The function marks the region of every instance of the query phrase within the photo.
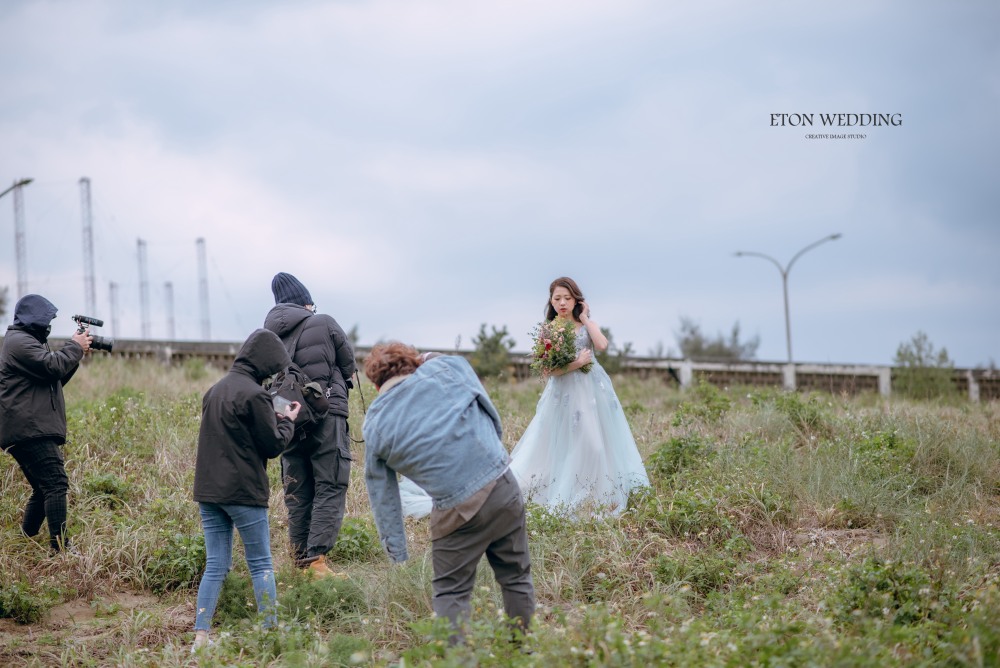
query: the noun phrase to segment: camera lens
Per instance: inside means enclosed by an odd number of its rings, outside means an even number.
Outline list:
[[[113,339],[94,335],[90,345],[91,349],[112,352],[114,341]]]

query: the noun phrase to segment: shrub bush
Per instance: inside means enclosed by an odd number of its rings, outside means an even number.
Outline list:
[[[719,423],[732,406],[732,400],[724,391],[704,381],[699,381],[690,391],[690,399],[682,403],[678,408],[672,420],[673,426],[681,426],[693,420],[700,420],[710,424],[715,424]]]
[[[12,619],[20,624],[33,624],[41,621],[48,609],[49,605],[47,601],[31,591],[30,586],[23,582],[0,583],[0,617]]]
[[[335,562],[372,562],[381,558],[383,551],[378,537],[377,530],[371,520],[366,518],[345,518],[336,543],[328,556]]]
[[[895,625],[910,625],[929,619],[933,614],[940,616],[952,607],[955,596],[933,584],[927,574],[914,565],[872,557],[848,569],[847,576],[842,583],[828,599],[828,604],[840,622],[850,624],[871,619],[883,620]]]
[[[734,558],[723,552],[708,550],[691,554],[683,552],[660,555],[654,564],[654,574],[658,582],[670,585],[677,584],[686,584],[702,597],[715,590],[721,589],[729,583],[737,564]]]
[[[204,536],[200,533],[195,534],[171,533],[164,529],[159,530],[160,543],[145,565],[144,569],[147,585],[153,593],[161,594],[171,590],[196,585],[205,567],[206,559]]]
[[[296,570],[282,573],[278,599],[280,607],[279,618],[299,620],[304,622],[312,620],[321,625],[327,625],[342,621],[344,617],[356,614],[364,608],[366,602],[364,593],[361,588],[354,580],[330,577],[316,578]]]
[[[696,434],[689,434],[681,437],[674,437],[663,443],[648,457],[645,465],[648,473],[655,479],[666,480],[671,478],[683,470],[696,467],[713,454],[713,447],[707,440]]]
[[[734,527],[729,518],[719,512],[718,504],[722,499],[711,493],[695,490],[683,489],[668,495],[658,495],[650,493],[636,499],[634,515],[650,529],[667,536],[683,538],[696,538],[709,542],[724,541],[732,536]]]
[[[91,473],[86,476],[83,483],[83,489],[86,494],[99,500],[110,509],[117,509],[127,504],[133,493],[131,485],[113,473]]]

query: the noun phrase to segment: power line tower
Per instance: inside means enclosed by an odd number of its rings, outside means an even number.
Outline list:
[[[141,338],[146,339],[151,338],[150,327],[149,291],[147,261],[147,244],[141,238],[137,240],[138,256],[138,265],[140,285]]]
[[[203,341],[210,341],[210,317],[208,283],[207,270],[207,256],[205,238],[198,238],[196,241],[198,260],[199,288],[199,297],[201,316],[201,335]]]
[[[164,290],[166,306],[167,326],[167,340],[172,341],[176,340],[175,322],[174,313],[174,295],[172,282],[168,281],[164,285]]]
[[[119,334],[119,319],[118,296],[119,287],[117,282],[109,282],[109,297],[110,311],[111,333],[112,338],[117,338]]]
[[[15,251],[17,270],[17,300],[27,294],[27,263],[26,252],[24,210],[22,190],[24,183],[19,181],[13,188],[15,224]]]
[[[90,178],[83,177],[79,180],[81,196],[81,209],[83,228],[84,280],[86,313],[92,317],[96,315],[96,289],[94,263],[93,232],[91,205]]]

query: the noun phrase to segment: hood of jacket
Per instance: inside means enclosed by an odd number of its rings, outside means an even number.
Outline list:
[[[264,329],[258,329],[251,333],[238,352],[232,368],[236,370],[242,370],[259,382],[285,368],[291,364],[291,360],[284,346],[278,336],[271,331]]]
[[[30,329],[45,330],[56,316],[58,310],[48,299],[36,294],[28,294],[19,299],[15,306],[13,326]]]
[[[264,327],[269,330],[276,333],[279,337],[284,338],[304,320],[314,314],[305,308],[294,304],[283,303],[275,306],[270,310],[265,318]]]

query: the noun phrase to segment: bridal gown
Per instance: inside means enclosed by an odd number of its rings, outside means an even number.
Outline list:
[[[626,418],[608,375],[595,358],[589,373],[577,370],[549,378],[537,405],[535,415],[512,452],[510,466],[518,481],[526,501],[560,512],[588,511],[592,513],[617,515],[625,509],[630,491],[650,483]],[[403,477],[400,482],[400,493],[404,514],[419,517],[429,514],[432,506],[431,498],[410,479]],[[576,339],[577,349],[594,348],[585,326],[580,327]]]
[[[537,405],[535,415],[511,454],[511,465],[527,501],[555,510],[569,511],[582,509],[617,514],[624,510],[631,490],[650,483],[626,418],[608,375],[594,355],[592,369],[587,373],[577,370],[549,378]],[[577,349],[594,348],[586,328],[581,326],[576,337]]]

